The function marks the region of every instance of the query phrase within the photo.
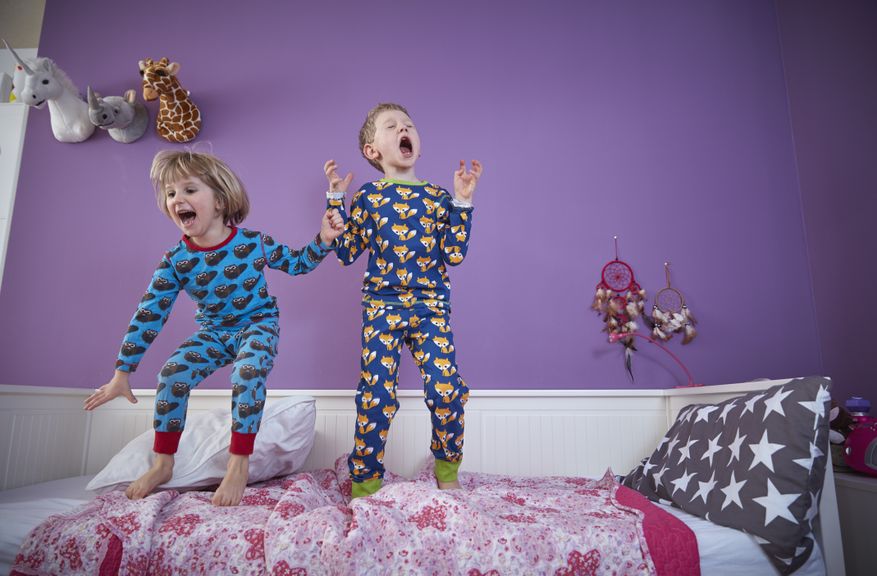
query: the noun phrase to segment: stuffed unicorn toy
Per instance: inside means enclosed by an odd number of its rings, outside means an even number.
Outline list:
[[[123,97],[115,96],[101,97],[88,86],[87,91],[89,118],[92,123],[99,128],[107,130],[109,134],[115,141],[123,143],[130,143],[139,139],[147,131],[148,114],[144,104],[136,100],[136,90],[128,90]]]
[[[5,45],[17,62],[13,78],[13,92],[17,101],[39,109],[48,102],[53,135],[60,142],[81,142],[90,137],[96,128],[89,120],[87,103],[82,99],[77,88],[63,71],[49,58],[38,58],[30,62],[26,62],[3,40]]]

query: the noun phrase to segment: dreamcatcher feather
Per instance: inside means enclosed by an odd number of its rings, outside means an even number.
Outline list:
[[[632,362],[632,354],[635,350],[634,337],[629,335],[638,330],[637,319],[643,315],[646,292],[636,283],[632,268],[625,262],[618,259],[617,248],[617,237],[615,237],[616,258],[604,265],[601,274],[601,280],[597,285],[594,299],[591,308],[602,317],[604,324],[602,331],[607,333],[610,342],[617,341],[621,342],[624,348],[624,366],[633,381]]]
[[[659,291],[656,295],[649,323],[653,337],[662,341],[669,341],[675,333],[684,333],[682,345],[690,343],[698,333],[695,328],[696,320],[685,303],[684,296],[676,289],[671,286],[670,279],[669,262],[664,263],[667,286]]]

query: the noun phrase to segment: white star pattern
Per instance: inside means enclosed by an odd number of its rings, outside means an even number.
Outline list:
[[[693,439],[689,439],[686,445],[679,448],[680,456],[677,464],[681,463],[685,460],[690,458],[690,449],[700,440]]]
[[[760,463],[764,464],[771,472],[774,472],[773,461],[772,455],[786,446],[780,444],[773,444],[769,442],[767,429],[763,435],[758,444],[748,444],[753,453],[753,460],[749,468],[751,470]]]
[[[695,473],[688,474],[683,471],[683,475],[675,480],[670,481],[674,486],[672,494],[681,489],[684,494],[687,490],[688,485],[690,481],[695,475]]]
[[[808,470],[808,471],[812,469],[814,460],[819,457],[824,455],[822,451],[818,448],[814,442],[810,442],[810,458],[794,459],[793,462],[794,462]]]
[[[825,386],[820,386],[814,401],[799,401],[798,403],[815,414],[813,429],[817,427],[819,419],[825,417],[824,405],[825,401],[830,398],[830,396]]]
[[[667,454],[668,460],[670,456],[671,455],[674,448],[679,442],[679,440],[678,436],[674,436],[674,437],[670,442],[668,446]]]
[[[785,413],[782,407],[783,400],[788,396],[792,394],[792,390],[785,391],[781,388],[772,396],[765,401],[765,412],[763,416],[763,421],[766,420],[769,414],[776,412],[785,418]]]
[[[653,500],[670,499],[674,506],[712,522],[744,531],[761,545],[778,573],[786,573],[806,560],[815,549],[812,531],[820,518],[819,501],[821,485],[813,475],[827,466],[829,439],[820,427],[827,427],[830,382],[826,377],[783,379],[759,390],[715,404],[689,404],[678,411],[676,420],[651,457],[642,461],[631,477],[641,492]],[[796,535],[794,539],[778,540],[776,535],[792,530]]]
[[[684,409],[680,414],[679,420],[686,422],[690,421],[691,415],[694,413],[695,407],[691,406]]]
[[[821,492],[821,490],[816,493],[817,494],[810,493],[811,499],[811,503],[805,515],[805,520],[810,523],[815,519],[819,512],[819,503]]]
[[[735,439],[728,447],[731,451],[731,456],[729,464],[735,460],[740,460],[739,450],[741,446],[747,435],[740,436],[740,429],[736,430]]]
[[[754,407],[755,403],[762,399],[766,395],[760,394],[755,396],[744,402],[745,406],[741,416],[746,414],[748,412],[752,412],[754,415]]]
[[[713,439],[708,441],[708,448],[700,460],[708,459],[711,468],[713,464],[713,455],[723,449],[723,448],[719,446],[719,440],[722,434],[720,431]]]
[[[718,406],[712,405],[707,405],[697,411],[697,416],[694,423],[701,421],[708,422],[709,415],[714,411],[718,410]]]
[[[765,508],[765,516],[764,527],[768,526],[775,518],[780,517],[794,523],[798,523],[796,519],[789,509],[790,505],[802,495],[796,493],[783,494],[778,491],[769,478],[767,481],[767,492],[766,496],[753,498],[752,500]]]
[[[727,415],[734,409],[737,405],[736,401],[732,401],[725,405],[719,417],[723,424],[725,424]]]
[[[662,476],[666,473],[668,469],[666,465],[663,465],[659,470],[653,477],[655,481],[656,491],[658,487],[663,486]]]
[[[740,499],[740,491],[747,482],[745,479],[739,482],[736,481],[734,471],[732,471],[731,478],[727,487],[719,489],[726,496],[720,510],[724,510],[729,504],[733,503],[742,509],[743,505]]]
[[[695,493],[691,499],[691,503],[697,498],[701,498],[705,506],[706,505],[708,496],[715,486],[717,482],[714,479],[715,473],[714,471],[708,482],[702,482],[698,481],[699,488]]]

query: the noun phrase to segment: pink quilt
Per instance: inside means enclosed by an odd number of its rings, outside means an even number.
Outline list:
[[[210,505],[211,492],[162,491],[140,501],[129,501],[121,491],[108,492],[73,512],[49,518],[29,535],[15,561],[13,575],[189,575],[198,574],[283,575],[416,574],[485,575],[546,574],[559,575],[624,574],[700,575],[695,535],[679,520],[653,505],[640,495],[615,483],[610,474],[599,480],[567,477],[524,478],[461,472],[462,491],[437,491],[431,470],[424,470],[411,482],[389,474],[384,487],[374,496],[350,501],[350,483],[343,457],[334,469],[297,474],[248,487],[239,507],[221,508]]]

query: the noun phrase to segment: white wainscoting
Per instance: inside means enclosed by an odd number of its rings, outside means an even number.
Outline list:
[[[607,468],[624,475],[642,458],[650,454],[683,406],[693,403],[717,402],[745,392],[767,388],[780,380],[738,384],[664,390],[570,390],[472,391],[466,409],[466,433],[464,470],[532,476],[545,475],[601,475]],[[122,446],[139,434],[152,428],[154,390],[136,390],[138,405],[119,398],[93,412],[82,411],[82,403],[91,390],[0,385],[0,456],[5,463],[0,490],[68,476],[97,473]],[[354,390],[268,390],[269,397],[304,395],[315,397],[317,413],[314,446],[305,464],[306,469],[331,467],[336,458],[351,451],[355,415]],[[398,390],[400,405],[389,434],[385,460],[388,470],[411,477],[430,456],[430,419],[419,390]],[[189,413],[230,407],[230,390],[194,390],[190,398]]]
[[[461,470],[533,476],[542,475],[598,476],[610,467],[615,473],[626,474],[642,457],[649,456],[682,407],[694,403],[715,403],[750,391],[765,389],[786,379],[704,387],[663,390],[473,391],[466,407],[465,457]],[[154,391],[135,390],[140,403],[133,405],[119,398],[93,412],[82,411],[83,402],[91,390],[0,385],[0,457],[4,464],[0,490],[66,477],[98,472],[120,448],[137,435],[151,429]],[[314,445],[303,469],[331,468],[336,458],[350,451],[355,414],[354,391],[298,390],[269,390],[269,397],[304,395],[315,397],[317,413]],[[385,460],[387,469],[409,477],[429,459],[430,418],[419,391],[399,390],[400,406],[389,434]],[[833,472],[828,465],[820,510],[824,554],[829,574],[843,574],[843,558]],[[190,399],[189,412],[230,407],[230,390],[195,390]]]

